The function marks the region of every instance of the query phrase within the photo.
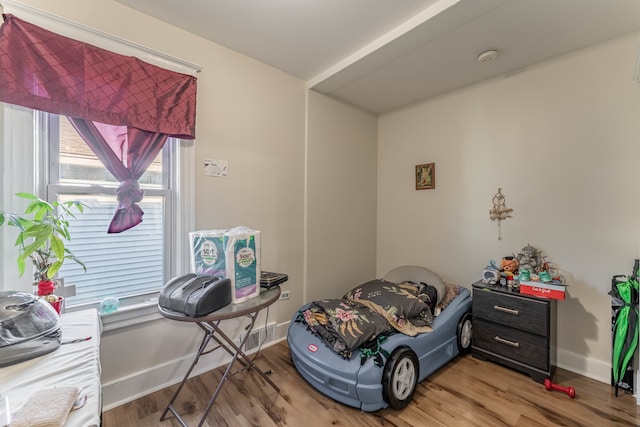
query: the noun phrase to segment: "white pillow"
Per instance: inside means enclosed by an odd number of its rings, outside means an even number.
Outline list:
[[[419,283],[421,282],[436,288],[438,297],[437,305],[441,302],[445,294],[446,289],[444,280],[436,273],[425,267],[408,265],[394,268],[386,274],[383,278],[385,280],[396,283],[409,282]]]

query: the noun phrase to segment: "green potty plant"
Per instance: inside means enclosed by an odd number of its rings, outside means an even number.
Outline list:
[[[86,267],[70,250],[65,247],[65,242],[70,241],[69,225],[68,218],[75,218],[74,211],[82,213],[86,205],[78,201],[60,202],[50,203],[32,194],[20,192],[15,195],[30,201],[23,214],[18,214],[0,211],[0,227],[4,224],[6,219],[7,225],[16,227],[19,231],[15,246],[19,248],[19,254],[17,260],[18,271],[20,276],[24,274],[27,258],[30,258],[36,270],[37,280],[49,280],[53,278],[66,260],[72,260],[82,266],[86,272]]]

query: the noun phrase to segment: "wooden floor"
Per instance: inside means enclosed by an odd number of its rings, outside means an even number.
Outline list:
[[[529,377],[496,364],[477,360],[471,356],[459,357],[419,384],[413,402],[403,410],[384,409],[370,414],[338,403],[321,394],[307,384],[292,366],[286,341],[263,350],[256,360],[263,370],[272,369],[271,379],[282,389],[280,395],[253,372],[241,372],[234,376],[225,384],[206,421],[203,426],[257,426],[261,427],[278,426],[396,426],[400,427],[439,426],[640,426],[640,409],[632,395],[623,392],[616,398],[610,386],[560,369],[555,373],[554,382],[564,386],[572,386],[577,390],[575,399],[556,391],[547,391],[542,384],[534,383]],[[103,427],[180,426],[172,416],[161,422],[159,417],[177,386],[173,386],[103,413]],[[222,374],[221,368],[190,379],[177,400],[176,407],[190,426],[196,426],[214,388]]]

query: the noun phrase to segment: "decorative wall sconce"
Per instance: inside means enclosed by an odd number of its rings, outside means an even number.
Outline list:
[[[498,222],[498,230],[499,228],[498,240],[501,240],[501,221],[507,218],[511,217],[512,209],[506,207],[506,201],[504,196],[501,192],[502,188],[499,188],[497,193],[493,197],[492,202],[494,207],[489,211],[490,215],[490,220]]]

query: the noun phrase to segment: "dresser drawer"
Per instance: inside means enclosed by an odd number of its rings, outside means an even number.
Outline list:
[[[545,371],[549,369],[549,362],[547,350],[549,344],[547,339],[538,335],[533,334],[514,329],[506,326],[485,321],[481,319],[474,319],[473,332],[473,346],[499,355],[513,360]]]
[[[528,298],[496,292],[479,290],[474,292],[473,297],[473,316],[479,318],[506,325],[512,328],[518,329],[547,337],[549,329],[549,303]]]

